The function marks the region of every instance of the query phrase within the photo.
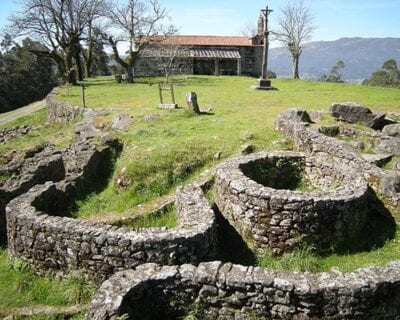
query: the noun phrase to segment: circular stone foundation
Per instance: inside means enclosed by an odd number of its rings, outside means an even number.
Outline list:
[[[258,153],[250,156],[235,158],[220,165],[216,170],[215,185],[215,201],[222,214],[245,240],[261,252],[269,249],[278,254],[292,249],[301,244],[310,245],[319,252],[331,250],[354,238],[364,230],[369,210],[368,203],[372,195],[363,176],[355,170],[343,166],[331,156],[311,156],[300,153],[286,152]]]

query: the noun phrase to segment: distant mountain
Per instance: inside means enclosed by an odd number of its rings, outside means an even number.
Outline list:
[[[305,44],[303,53],[300,59],[300,73],[303,78],[318,78],[325,73],[329,73],[330,68],[340,59],[345,63],[345,67],[342,71],[342,77],[344,80],[357,82],[369,77],[372,72],[382,67],[383,62],[389,59],[396,59],[400,68],[400,38],[342,38],[335,41],[322,41],[312,42]],[[269,54],[269,68],[281,77],[286,77],[291,76],[292,72],[291,58],[286,48],[271,48]]]

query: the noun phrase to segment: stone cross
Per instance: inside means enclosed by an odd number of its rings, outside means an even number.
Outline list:
[[[268,58],[269,43],[268,18],[269,14],[274,11],[267,6],[266,7],[266,8],[262,10],[261,11],[263,18],[264,22],[263,27],[264,27],[264,31],[263,36],[264,34],[263,45],[263,59],[262,66],[261,79],[267,79]]]

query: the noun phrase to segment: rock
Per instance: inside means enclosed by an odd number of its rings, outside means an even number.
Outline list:
[[[286,114],[286,118],[290,120],[293,120],[299,122],[306,123],[310,123],[312,122],[310,117],[307,111],[301,109],[295,108],[290,108]]]
[[[97,136],[99,131],[99,130],[95,128],[93,124],[90,124],[85,121],[81,121],[83,122],[79,122],[75,127],[75,133],[81,141],[91,139]]]
[[[200,114],[200,109],[198,105],[197,98],[197,94],[194,92],[190,92],[188,93],[187,93],[185,98],[186,100],[186,107],[188,111],[198,114]]]
[[[327,136],[334,137],[336,137],[340,132],[340,130],[338,126],[332,125],[328,125],[330,126],[322,126],[319,128],[319,132]]]
[[[400,156],[400,138],[390,137],[387,139],[382,139],[376,149],[377,152],[382,153],[386,153],[390,154],[390,153],[397,156]]]
[[[400,123],[398,123],[394,124],[387,125],[382,129],[382,133],[386,135],[394,137],[399,137],[400,139]]]
[[[97,129],[94,123],[94,117],[98,115],[97,111],[90,109],[85,109],[82,113],[83,117],[82,121],[76,124],[75,128],[75,132],[79,139],[79,140],[83,141],[85,140],[89,140],[96,137],[100,134],[101,130]]]
[[[387,163],[392,159],[393,155],[394,154],[363,154],[362,157],[369,162],[374,164],[380,167],[381,166]]]
[[[126,174],[127,170],[127,168],[125,167],[121,169],[121,170],[118,174],[115,180],[115,186],[119,189],[125,189],[131,185],[131,181],[130,177]]]
[[[380,113],[374,114],[370,109],[353,102],[347,102],[345,103],[335,103],[331,105],[330,110],[332,116],[339,120],[344,121],[350,123],[358,123],[376,130],[382,129],[385,124],[385,113]]]
[[[310,118],[313,122],[318,121],[320,121],[323,117],[324,112],[320,110],[313,110],[308,113]]]
[[[126,114],[121,114],[116,116],[115,116],[112,121],[112,129],[118,131],[125,131],[129,125],[131,125],[133,121],[131,116]]]
[[[287,111],[288,112],[280,113],[276,121],[275,122],[275,127],[278,131],[282,131],[282,129],[284,130],[288,122],[296,122],[307,125],[312,122],[311,121],[310,117],[306,111],[302,109],[294,108],[292,108]]]
[[[112,136],[108,133],[104,133],[100,135],[100,141],[104,144],[108,144],[112,143],[113,140],[114,142],[114,138],[112,138]]]
[[[397,194],[400,193],[400,176],[398,172],[394,171],[388,171],[386,174],[385,178],[381,180],[380,189],[381,193],[384,195],[392,197],[396,197]]]
[[[400,170],[400,158],[399,158],[394,165],[394,167],[396,170]]]

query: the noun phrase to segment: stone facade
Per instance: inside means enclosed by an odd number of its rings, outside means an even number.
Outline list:
[[[252,43],[251,40],[245,37],[229,37],[215,37],[199,36],[195,37],[185,36],[170,37],[172,41],[167,38],[168,45],[177,46],[184,53],[175,57],[169,69],[169,74],[195,74],[218,75],[244,75],[259,76],[261,71],[263,47],[257,43]],[[158,46],[147,48],[140,53],[135,66],[135,76],[158,76],[165,75],[165,66],[172,57],[163,57],[163,50],[159,44]],[[168,54],[169,50],[165,50]]]
[[[291,250],[295,246],[304,242],[314,247],[321,252],[329,250],[333,247],[340,246],[354,236],[362,232],[368,215],[368,205],[371,201],[372,194],[368,191],[368,186],[361,174],[343,167],[339,163],[328,157],[307,156],[301,153],[285,152],[275,152],[271,153],[260,153],[227,161],[220,165],[216,170],[215,183],[215,201],[222,214],[241,235],[245,239],[250,240],[254,247],[261,250],[270,249],[275,253]],[[297,183],[310,184],[310,191],[289,190]]]
[[[400,313],[400,262],[393,262],[384,267],[361,269],[345,274],[338,272],[320,273],[316,274],[292,272],[279,272],[215,261],[215,262],[202,263],[197,266],[189,265],[162,267],[152,264],[143,265],[134,270],[119,272],[103,283],[90,305],[86,316],[86,320],[114,320],[127,313],[130,319],[178,319],[193,310],[199,310],[196,319],[324,319],[362,320],[371,319],[395,319]]]
[[[163,66],[160,62],[158,58],[144,57],[139,57],[135,63],[135,76],[164,76],[165,72]],[[176,58],[170,70],[170,74],[193,74],[194,67],[193,63],[193,59],[187,58]]]

